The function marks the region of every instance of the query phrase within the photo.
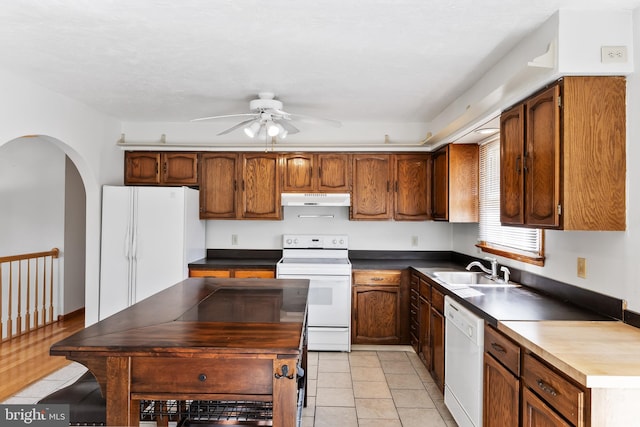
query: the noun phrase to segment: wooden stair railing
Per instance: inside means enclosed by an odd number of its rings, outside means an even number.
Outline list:
[[[59,258],[59,248],[54,248],[49,251],[0,257],[0,334],[2,342],[40,327],[53,323],[54,307],[54,259]],[[14,305],[17,311],[14,315]],[[22,279],[26,274],[26,280]],[[6,314],[2,311],[6,308]]]

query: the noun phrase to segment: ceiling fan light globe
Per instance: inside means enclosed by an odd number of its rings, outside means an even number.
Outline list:
[[[263,125],[261,125],[259,130],[257,134],[257,138],[261,140],[261,139],[265,139],[267,134],[266,129],[267,128]]]
[[[244,130],[245,134],[251,138],[254,138],[258,133],[260,129],[260,123],[256,122],[254,122],[249,126],[245,127]]]
[[[280,126],[273,122],[270,122],[266,124],[267,130],[267,134],[270,136],[277,136],[280,132]]]

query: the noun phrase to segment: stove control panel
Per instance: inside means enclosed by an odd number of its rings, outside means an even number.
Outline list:
[[[348,249],[348,235],[295,235],[285,234],[283,237],[283,249]]]

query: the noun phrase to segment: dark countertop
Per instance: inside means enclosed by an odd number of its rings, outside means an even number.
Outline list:
[[[622,320],[623,304],[621,300],[548,279],[525,272],[521,272],[512,268],[512,280],[525,285],[520,287],[490,287],[459,289],[451,289],[439,281],[435,283],[445,295],[450,295],[470,310],[494,325],[499,321],[518,320]],[[349,257],[353,270],[384,269],[398,270],[411,268],[436,280],[430,273],[439,270],[463,270],[465,265],[474,258],[448,251],[379,251],[349,250]],[[190,263],[188,268],[197,269],[227,269],[240,268],[247,269],[274,268],[283,253],[279,250],[238,250],[208,249],[206,258]]]
[[[443,268],[415,268],[415,270],[431,279],[445,295],[449,295],[464,306],[496,327],[498,321],[517,320],[522,321],[559,320],[616,320],[611,318],[537,292],[525,286],[501,287],[474,285],[463,287],[459,285],[450,286],[436,278],[432,273]],[[463,270],[459,266],[452,270]]]

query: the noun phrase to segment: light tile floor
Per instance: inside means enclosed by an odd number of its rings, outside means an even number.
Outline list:
[[[350,353],[318,352],[310,352],[308,360],[308,406],[303,410],[302,427],[332,427],[338,424],[342,427],[418,427],[456,427],[457,425],[444,404],[443,397],[430,375],[413,350],[403,351],[387,351],[394,347],[385,347],[384,351],[380,348],[376,350],[362,350],[356,349]]]
[[[302,427],[386,427],[458,427],[444,404],[443,397],[430,375],[414,351],[401,346],[395,347],[386,346],[372,349],[354,349],[351,353],[329,352],[309,352],[307,372],[308,376],[308,406],[303,409]],[[30,386],[3,402],[7,404],[33,404],[54,391],[72,383],[86,371],[86,367],[73,363]]]

